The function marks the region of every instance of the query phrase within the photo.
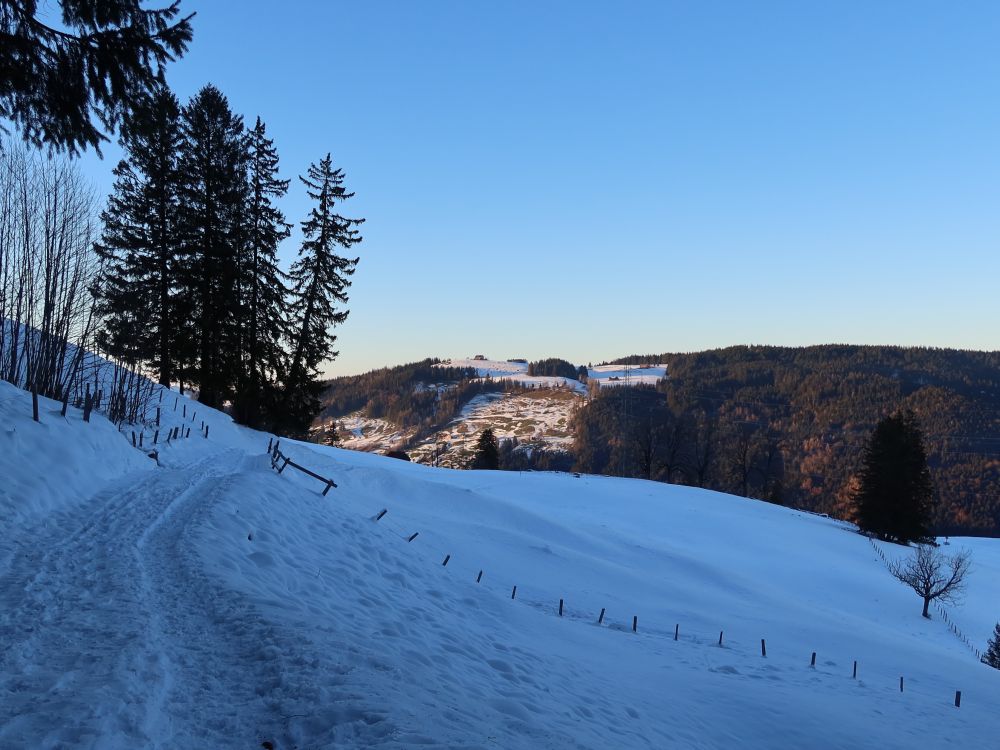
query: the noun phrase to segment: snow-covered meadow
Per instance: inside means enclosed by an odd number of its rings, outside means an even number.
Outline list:
[[[225,415],[192,404],[211,431],[160,448],[158,466],[98,414],[87,426],[74,411],[63,421],[54,402],[43,402],[43,424],[31,423],[28,395],[4,385],[0,391],[0,496],[6,553],[0,560],[0,745],[25,748],[278,747],[730,748],[988,747],[1000,731],[1000,673],[981,665],[940,620],[921,619],[919,600],[889,576],[867,539],[832,519],[721,494],[636,480],[540,473],[466,472],[432,468],[363,453],[282,440],[281,451],[340,485],[323,498],[319,481],[288,468],[278,476],[264,452],[271,437],[235,426]],[[963,630],[984,639],[996,621],[1000,548],[997,541],[953,539],[949,548],[972,547],[975,567],[966,604],[951,611]],[[953,707],[955,690],[963,690],[962,708]]]

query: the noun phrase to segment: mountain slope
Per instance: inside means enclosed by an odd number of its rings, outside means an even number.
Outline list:
[[[277,475],[264,453],[270,438],[233,425],[225,415],[197,407],[211,435],[176,442],[161,452],[160,467],[137,471],[119,461],[117,475],[78,492],[68,483],[51,524],[12,524],[15,552],[0,569],[0,742],[9,747],[255,747],[268,740],[278,747],[809,747],[814,748],[987,746],[1000,730],[1000,674],[978,663],[940,621],[922,620],[917,598],[890,578],[867,540],[841,522],[718,493],[634,480],[543,473],[457,472],[316,445],[281,441],[282,452],[340,485],[323,498],[322,484],[290,467]],[[951,613],[964,629],[983,631],[999,586],[993,540],[977,540],[976,601]],[[9,476],[45,467],[43,458],[16,448],[0,454],[0,473]],[[75,433],[52,422],[46,439],[83,467]],[[20,403],[0,400],[0,427],[32,430]],[[132,450],[122,435],[102,429],[98,448],[109,457]],[[962,708],[952,706],[955,689],[963,690]]]

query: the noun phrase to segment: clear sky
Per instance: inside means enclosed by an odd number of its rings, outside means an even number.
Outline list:
[[[261,114],[280,151],[284,177],[295,177],[329,150],[356,194],[343,213],[366,218],[347,322],[339,330],[340,357],[329,372],[343,375],[430,356],[562,357],[581,363],[634,353],[695,350],[742,343],[798,345],[837,342],[1000,348],[1000,8],[997,2],[622,2],[284,2],[182,0],[183,11],[197,11],[191,51],[169,69],[169,82],[184,101],[207,81],[219,86],[248,121]],[[107,147],[105,160],[83,159],[87,171],[105,192],[118,151]],[[282,207],[297,225],[309,204],[297,180]],[[290,262],[298,247],[298,233],[282,249]]]

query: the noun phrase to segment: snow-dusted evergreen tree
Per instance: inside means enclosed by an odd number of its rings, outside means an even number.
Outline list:
[[[181,334],[191,347],[184,352],[185,360],[197,362],[191,380],[199,385],[199,400],[209,406],[220,407],[224,401],[233,397],[242,362],[243,336],[240,294],[241,262],[246,241],[244,216],[248,190],[246,165],[247,139],[241,116],[233,113],[225,96],[215,86],[207,85],[196,94],[182,112],[182,141],[179,156],[179,226],[184,258]]]
[[[993,634],[988,643],[987,651],[982,657],[982,662],[996,669],[1000,669],[1000,623],[996,623]]]
[[[255,126],[249,130],[247,169],[249,187],[244,215],[246,240],[241,265],[240,291],[244,338],[241,380],[236,399],[236,417],[240,422],[258,427],[274,418],[274,385],[283,372],[284,353],[283,339],[287,333],[286,318],[284,309],[286,300],[285,273],[279,268],[276,255],[278,246],[290,233],[290,226],[274,203],[287,193],[289,181],[278,179],[278,155],[272,140],[267,138],[265,125],[258,116]]]
[[[109,353],[131,364],[148,364],[156,370],[160,384],[168,385],[174,375],[177,312],[175,295],[178,279],[177,206],[177,150],[180,139],[179,106],[176,98],[162,82],[150,97],[135,107],[133,114],[122,130],[122,144],[126,157],[116,166],[114,188],[102,217],[104,229],[96,249],[103,262],[103,271],[95,288],[99,309],[105,317],[99,341]]]
[[[302,225],[304,240],[290,274],[292,282],[292,354],[285,386],[285,415],[290,429],[301,432],[307,429],[318,408],[318,398],[321,387],[318,380],[320,364],[336,357],[334,327],[346,320],[349,310],[337,308],[348,301],[347,290],[359,259],[345,257],[337,251],[349,250],[363,239],[357,228],[365,220],[346,218],[337,213],[337,205],[355,195],[344,190],[344,172],[333,167],[328,153],[319,163],[310,165],[306,177],[300,177],[315,205]]]

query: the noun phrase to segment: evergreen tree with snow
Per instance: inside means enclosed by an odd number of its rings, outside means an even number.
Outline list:
[[[310,165],[306,177],[299,177],[315,205],[302,225],[303,239],[298,258],[289,274],[292,284],[290,309],[292,314],[291,357],[285,386],[284,415],[290,430],[301,433],[307,430],[319,407],[320,383],[318,379],[320,365],[336,358],[334,327],[344,322],[350,311],[340,306],[348,302],[347,290],[359,259],[340,255],[362,241],[358,228],[365,220],[346,218],[338,213],[338,205],[354,196],[344,188],[344,171],[333,167],[331,157],[328,153],[319,163]]]
[[[982,658],[982,662],[996,669],[1000,669],[1000,623],[996,623],[993,634],[988,643],[987,651]]]
[[[288,191],[289,181],[278,178],[278,155],[272,140],[267,138],[265,125],[258,116],[255,126],[248,132],[247,155],[248,193],[245,213],[246,239],[241,266],[240,292],[245,343],[242,349],[241,381],[236,400],[236,418],[242,423],[257,427],[268,421],[268,412],[274,411],[274,385],[283,372],[285,359],[283,340],[287,333],[285,321],[286,275],[279,267],[276,255],[278,246],[290,234],[290,225],[274,203]]]
[[[180,323],[184,340],[190,342],[190,348],[184,352],[187,360],[197,363],[190,379],[199,386],[199,401],[216,409],[234,396],[243,358],[244,330],[241,318],[241,267],[246,239],[244,214],[247,202],[247,139],[241,116],[233,113],[225,96],[215,86],[207,85],[196,94],[182,111],[182,140],[179,153],[179,234],[182,242],[183,268]]]
[[[858,487],[854,496],[859,528],[886,540],[892,540],[903,544],[927,539],[934,490],[919,425],[913,411],[902,411],[885,418],[877,425],[865,449]]]
[[[162,81],[152,95],[134,107],[133,113],[123,128],[121,142],[126,157],[114,169],[115,182],[106,210],[102,213],[103,233],[95,248],[102,262],[102,271],[94,290],[104,322],[98,341],[108,353],[131,364],[149,365],[157,372],[159,384],[169,385],[174,375],[177,312],[175,295],[178,278],[178,246],[177,239],[178,179],[176,155],[180,138],[179,103]]]

